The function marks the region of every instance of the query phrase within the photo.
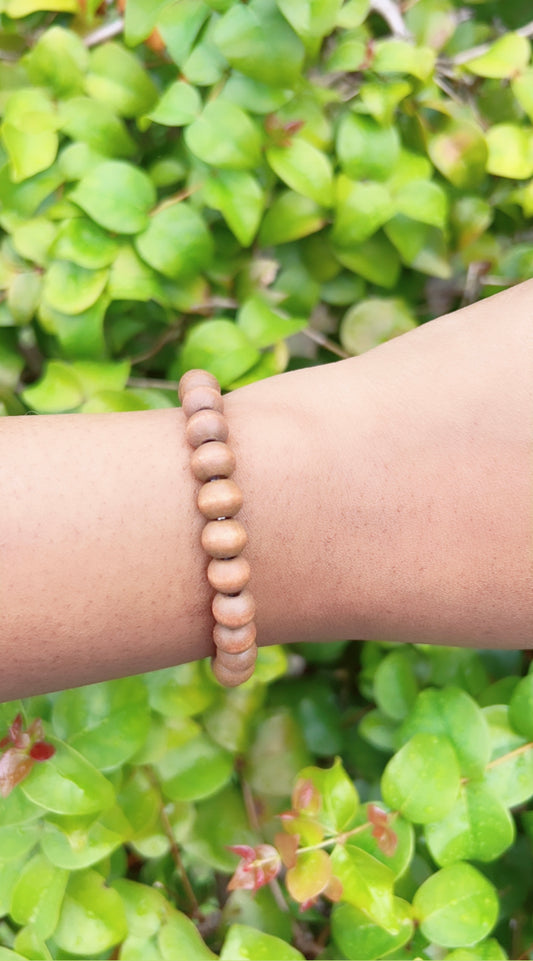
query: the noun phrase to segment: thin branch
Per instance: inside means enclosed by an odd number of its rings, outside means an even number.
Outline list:
[[[124,26],[124,18],[121,17],[97,28],[82,39],[86,47],[92,47],[105,42],[122,33]]]
[[[372,11],[379,14],[386,22],[390,28],[393,35],[396,37],[407,40],[413,39],[404,21],[398,5],[392,0],[371,0],[370,6]]]
[[[487,764],[485,770],[491,769],[533,749],[533,742],[529,742],[495,759]]]
[[[446,58],[443,63],[456,66],[466,63],[475,58],[484,54],[490,50],[497,38],[494,40],[480,44],[463,51],[450,58]],[[527,24],[513,32],[519,35],[528,38],[533,36],[533,20]]]
[[[347,359],[352,356],[333,341],[320,332],[309,327],[307,327],[301,332],[316,343],[323,347],[342,359]]]

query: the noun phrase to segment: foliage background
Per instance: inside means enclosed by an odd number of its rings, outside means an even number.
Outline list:
[[[172,406],[177,378],[190,366],[210,367],[227,389],[291,368],[327,362],[359,352],[443,313],[533,275],[533,79],[530,4],[437,0],[293,0],[129,0],[126,6],[87,0],[0,0],[0,414],[114,411]],[[54,756],[35,764],[20,747],[29,773],[13,791],[14,774],[0,759],[0,958],[381,958],[533,958],[531,839],[533,835],[533,679],[526,654],[353,643],[262,650],[256,676],[239,691],[222,691],[204,663],[5,705],[0,710],[4,733],[19,712],[27,725],[40,717]],[[227,882],[239,859],[227,846],[273,843],[290,803],[298,812],[298,844],[315,848],[255,894],[240,887],[228,894]],[[399,842],[392,856],[371,839],[368,803],[377,800]],[[321,896],[331,876],[342,879],[342,894],[333,907]]]

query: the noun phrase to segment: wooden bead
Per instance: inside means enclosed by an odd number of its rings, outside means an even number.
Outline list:
[[[188,418],[198,411],[205,409],[223,411],[223,399],[220,391],[208,386],[200,385],[187,391],[184,395],[182,403],[182,409],[186,417]]]
[[[212,604],[212,610],[216,621],[223,626],[233,629],[243,627],[254,619],[256,611],[255,600],[250,592],[246,589],[236,596],[231,596],[220,593],[215,594]]]
[[[195,477],[200,481],[205,482],[215,477],[226,478],[232,474],[236,465],[235,455],[227,444],[219,442],[210,442],[202,445],[195,450],[191,458],[191,468]]]
[[[234,519],[209,521],[202,530],[201,539],[202,545],[207,554],[215,558],[233,558],[241,552],[247,543],[247,535],[245,529],[241,523]]]
[[[220,393],[220,386],[216,377],[209,372],[201,369],[191,369],[184,374],[181,378],[178,387],[178,394],[180,403],[183,403],[183,398],[187,392],[199,386],[212,388],[216,390]]]
[[[250,567],[246,559],[241,554],[231,559],[221,559],[213,558],[210,562],[207,571],[207,576],[209,583],[214,590],[224,594],[235,594],[240,593],[247,584],[250,577]]]
[[[194,448],[196,448],[205,443],[211,441],[225,442],[228,437],[229,431],[227,422],[224,416],[220,412],[213,410],[199,410],[191,416],[187,422],[185,430],[188,443]]]
[[[219,518],[231,518],[242,508],[243,498],[241,490],[232,479],[217,479],[202,486],[199,492],[197,501],[199,510],[207,519],[212,520]]]
[[[235,629],[231,629],[217,623],[214,628],[213,633],[213,638],[217,648],[230,654],[236,654],[247,650],[255,643],[257,632],[255,622],[252,621],[240,628]]]
[[[234,687],[247,681],[252,675],[254,670],[257,653],[256,645],[241,654],[226,654],[223,652],[219,652],[212,662],[212,669],[215,676],[220,683],[228,687]]]

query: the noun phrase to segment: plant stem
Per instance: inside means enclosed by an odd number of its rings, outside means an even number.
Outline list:
[[[122,33],[124,26],[124,18],[121,17],[117,19],[101,26],[85,36],[83,39],[85,46],[90,47],[103,43]]]

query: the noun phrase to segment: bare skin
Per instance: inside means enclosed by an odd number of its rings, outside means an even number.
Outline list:
[[[283,375],[241,389],[226,397],[226,411],[238,460],[236,478],[246,497],[242,513],[249,535],[248,555],[258,610],[258,639],[261,644],[348,638],[380,639],[492,647],[533,646],[533,284],[529,282],[422,327],[355,359]],[[181,410],[7,418],[0,423],[0,605],[3,648],[0,701],[204,658],[212,652],[210,594],[205,576],[206,560],[199,543],[202,520],[194,502],[198,486],[191,473]]]

